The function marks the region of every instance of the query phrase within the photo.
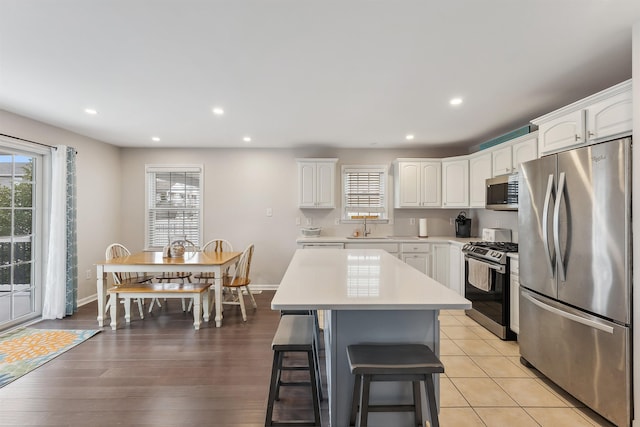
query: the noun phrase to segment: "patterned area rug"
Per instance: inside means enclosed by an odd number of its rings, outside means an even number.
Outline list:
[[[0,387],[4,386],[56,357],[95,335],[100,330],[61,330],[22,328],[0,336]]]

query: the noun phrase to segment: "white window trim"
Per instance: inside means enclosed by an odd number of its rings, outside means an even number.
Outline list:
[[[200,195],[199,218],[198,226],[199,240],[201,246],[203,243],[203,234],[204,214],[203,210],[204,202],[204,164],[189,164],[185,165],[175,164],[145,164],[145,227],[144,231],[145,241],[145,250],[159,250],[163,248],[150,245],[148,232],[149,228],[149,209],[150,203],[149,196],[149,173],[168,172],[188,172],[200,174]]]
[[[391,195],[390,191],[391,187],[391,182],[388,165],[342,165],[341,170],[341,223],[350,224],[360,224],[364,221],[360,219],[353,219],[347,218],[346,213],[345,174],[348,170],[352,170],[356,169],[361,171],[365,171],[383,172],[385,179],[385,208],[386,218],[384,219],[367,220],[368,223],[377,224],[393,224],[393,210],[391,204]]]

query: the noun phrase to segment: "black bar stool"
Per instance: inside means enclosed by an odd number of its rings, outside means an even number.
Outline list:
[[[350,420],[350,426],[355,426],[358,411],[360,416],[360,427],[367,427],[368,412],[415,412],[415,426],[422,426],[421,387],[421,381],[425,382],[431,427],[439,427],[434,385],[433,374],[444,372],[444,366],[428,346],[420,344],[360,344],[347,346],[347,354],[351,372],[356,376],[355,380]],[[369,405],[370,383],[376,381],[411,381],[413,385],[413,404],[381,405]]]
[[[314,321],[313,316],[305,315],[287,315],[281,317],[276,333],[272,342],[272,347],[274,354],[267,408],[265,426],[321,426],[320,417],[320,398],[316,374],[318,370],[315,357]],[[279,398],[280,386],[309,386],[313,405],[314,421],[273,421],[273,415],[274,404]],[[285,382],[281,380],[282,370],[308,370],[310,379],[308,382]],[[284,355],[289,352],[301,352],[307,355],[307,366],[296,367],[288,366],[283,366]]]

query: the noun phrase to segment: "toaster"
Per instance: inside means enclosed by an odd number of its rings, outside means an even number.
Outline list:
[[[511,242],[512,240],[511,233],[511,229],[499,228],[484,228],[482,232],[482,240],[490,242]]]

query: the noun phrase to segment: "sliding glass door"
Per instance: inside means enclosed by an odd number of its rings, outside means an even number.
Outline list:
[[[38,271],[41,266],[37,254],[40,249],[40,229],[42,209],[39,205],[39,184],[42,167],[42,156],[8,149],[0,145],[0,330],[41,315],[41,305],[42,285],[40,281],[41,275]]]

